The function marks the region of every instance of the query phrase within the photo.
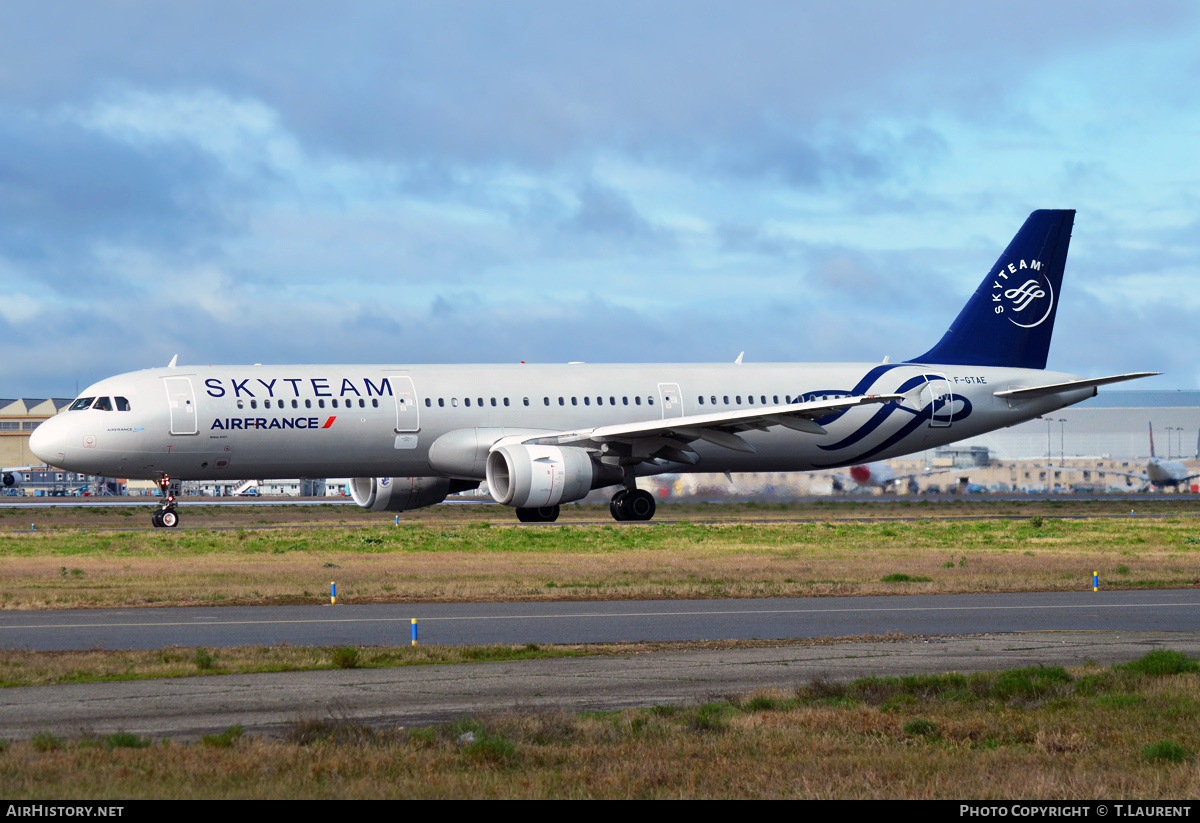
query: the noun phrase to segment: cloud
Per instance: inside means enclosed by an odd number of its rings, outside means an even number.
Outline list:
[[[1070,367],[1114,371],[1099,360],[1171,359],[1200,341],[1179,310],[1195,302],[1198,210],[1192,139],[1200,125],[1192,86],[1153,80],[1196,76],[1197,11],[1187,3],[1067,3],[757,4],[752,11],[723,2],[579,5],[546,2],[157,4],[0,4],[0,275],[11,298],[0,313],[9,340],[36,339],[47,322],[63,329],[50,344],[17,343],[0,372],[10,382],[101,376],[189,352],[195,360],[729,360],[744,348],[752,360],[833,360],[915,355],[939,336],[1030,210],[1051,205],[1080,209],[1056,347]],[[1124,332],[1124,347],[1086,344],[1097,335],[1076,313],[1092,311]],[[1182,323],[1173,348],[1132,327]]]

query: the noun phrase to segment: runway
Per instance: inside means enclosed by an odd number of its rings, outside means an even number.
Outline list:
[[[963,595],[695,600],[231,607],[0,612],[0,648],[45,651],[99,649],[149,649],[176,646],[221,647],[286,643],[301,646],[370,645],[409,645],[411,619],[418,619],[419,642],[452,645],[485,644],[555,644],[816,638],[903,635],[952,635],[985,632],[1055,631],[1200,631],[1200,588],[1157,591],[1115,591],[1060,593],[1006,593]]]

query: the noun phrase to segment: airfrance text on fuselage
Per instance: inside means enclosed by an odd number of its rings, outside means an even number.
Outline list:
[[[337,416],[330,416],[323,425],[319,418],[313,417],[281,418],[216,418],[213,422],[209,430],[276,429],[305,429],[330,428]]]
[[[308,384],[312,390],[312,397],[344,397],[348,396],[365,397],[394,395],[388,378],[384,377],[378,385],[369,378],[361,378],[362,390],[349,378],[342,378],[340,389],[336,389],[327,378],[274,378],[267,380],[256,378],[222,380],[217,378],[205,379],[206,392],[210,397],[220,398],[231,392],[233,398],[249,398],[302,397],[300,384]],[[292,393],[287,393],[289,385]]]

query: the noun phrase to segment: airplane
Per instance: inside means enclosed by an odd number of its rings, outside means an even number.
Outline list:
[[[1155,456],[1152,421],[1149,425],[1149,439],[1150,453],[1144,473],[1123,472],[1105,468],[1105,473],[1136,479],[1143,482],[1142,490],[1151,485],[1159,487],[1176,487],[1200,476],[1200,473],[1189,473],[1184,463],[1177,461],[1160,458]],[[1084,471],[1084,468],[1047,465],[1040,468],[1062,471]]]
[[[1149,423],[1150,456],[1147,463],[1145,478],[1149,483],[1158,486],[1177,486],[1199,476],[1200,473],[1188,473],[1188,469],[1182,462],[1163,459],[1155,456],[1152,423]]]
[[[87,388],[66,410],[41,424],[30,436],[30,451],[51,465],[85,473],[157,480],[164,496],[151,521],[156,528],[178,526],[175,492],[181,480],[348,476],[354,502],[373,511],[402,511],[441,503],[451,493],[477,488],[483,480],[495,502],[514,508],[520,522],[550,522],[559,517],[560,505],[582,499],[594,489],[616,487],[609,510],[616,521],[649,521],[655,513],[654,496],[636,486],[636,478],[667,473],[805,471],[852,466],[917,452],[1032,419],[1095,395],[1098,386],[1158,374],[1150,371],[1091,378],[1045,370],[1075,213],[1073,209],[1033,211],[936,346],[908,361],[875,363],[701,364],[314,365],[181,367],[176,363],[104,379]]]
[[[831,480],[834,492],[844,491],[848,482],[853,484],[855,488],[878,488],[885,491],[892,490],[900,491],[902,484],[909,494],[916,494],[920,490],[916,479],[950,472],[963,471],[958,468],[936,469],[928,469],[918,472],[897,475],[889,463],[880,461],[856,465],[849,467],[849,475],[835,474]]]
[[[12,467],[0,468],[0,489],[6,490],[19,488],[25,481],[25,474],[33,470],[29,465],[22,467]]]

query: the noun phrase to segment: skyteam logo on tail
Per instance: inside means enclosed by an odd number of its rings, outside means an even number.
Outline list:
[[[1010,322],[1021,328],[1032,328],[1041,324],[1049,317],[1054,304],[1053,287],[1048,278],[1042,273],[1043,263],[1037,260],[1027,261],[1022,259],[1000,269],[993,282],[992,300],[995,314],[1007,314]]]

